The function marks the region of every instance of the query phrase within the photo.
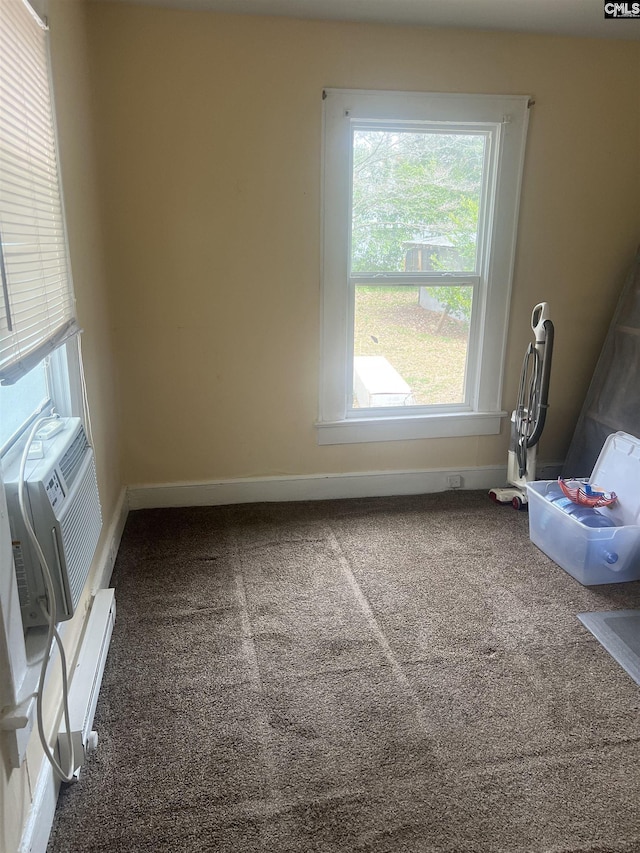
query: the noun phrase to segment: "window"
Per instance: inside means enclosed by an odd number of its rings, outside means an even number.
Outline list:
[[[323,317],[319,441],[324,444],[409,438],[498,433],[503,412],[500,406],[503,352],[505,347],[520,184],[528,114],[527,96],[456,95],[326,90],[324,105]]]
[[[61,416],[69,416],[82,408],[81,389],[72,389],[69,380],[70,374],[75,375],[79,368],[79,351],[73,346],[68,353],[66,346],[62,346],[54,353],[43,360],[13,384],[0,385],[0,458],[14,445],[38,417],[50,415],[54,410]],[[75,395],[72,401],[73,391]]]
[[[11,446],[27,427],[40,413],[48,411],[52,406],[48,364],[44,361],[12,385],[0,386],[0,454]]]
[[[68,370],[62,344],[77,332],[72,284],[68,260],[49,80],[47,42],[45,28],[24,0],[3,0],[0,4],[0,455],[13,443],[40,412],[50,412],[55,399],[60,414],[69,414]]]

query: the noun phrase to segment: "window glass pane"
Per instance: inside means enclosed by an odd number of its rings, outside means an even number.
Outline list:
[[[370,408],[386,406],[416,406],[464,403],[464,387],[473,287],[453,287],[357,286],[355,293],[354,379],[353,408]]]
[[[4,386],[0,385],[0,448],[49,398],[49,394],[46,361],[44,361],[12,385]]]
[[[355,129],[353,135],[352,222],[351,272],[475,271],[486,135],[480,134]]]

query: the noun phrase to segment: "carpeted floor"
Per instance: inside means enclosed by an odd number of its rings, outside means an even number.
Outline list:
[[[116,566],[117,620],[95,722],[101,743],[77,784],[62,790],[48,853],[216,851],[220,853],[430,853],[437,851],[543,851],[547,853],[640,851],[640,690],[576,618],[577,612],[640,607],[640,583],[584,589],[529,542],[527,515],[493,505],[484,493],[459,492],[415,497],[147,511],[131,513]]]

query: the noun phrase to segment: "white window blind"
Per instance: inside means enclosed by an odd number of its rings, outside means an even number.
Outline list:
[[[23,0],[0,0],[0,382],[11,385],[77,330],[73,292],[69,266],[59,179],[48,68],[47,35]]]

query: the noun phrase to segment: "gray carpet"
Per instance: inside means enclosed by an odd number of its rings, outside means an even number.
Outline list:
[[[640,689],[577,619],[577,612],[640,607],[640,583],[584,588],[529,543],[527,515],[492,504],[484,493],[460,492],[416,497],[132,512],[116,566],[117,620],[95,722],[101,744],[77,783],[61,793],[48,853],[215,851],[219,853],[434,853],[438,851],[543,851],[547,853],[640,851]]]

